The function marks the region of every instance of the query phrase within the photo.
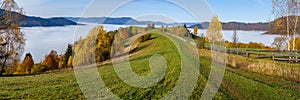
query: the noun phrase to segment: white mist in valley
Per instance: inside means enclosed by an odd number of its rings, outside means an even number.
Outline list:
[[[26,53],[31,53],[35,62],[35,63],[39,63],[40,61],[44,60],[45,55],[49,54],[51,50],[55,50],[58,54],[62,54],[64,53],[66,49],[68,44],[72,44],[77,40],[81,37],[80,36],[84,37],[88,34],[91,29],[98,25],[99,24],[89,23],[84,23],[85,25],[72,26],[56,27],[22,27],[22,31],[24,32],[26,40],[25,50],[23,55],[21,58],[22,61],[24,58]],[[122,25],[103,25],[105,30],[107,31],[111,31],[116,30],[120,27],[126,27]],[[76,30],[76,35],[75,33]]]
[[[272,42],[273,42],[274,38],[279,37],[279,35],[275,35],[263,34],[267,31],[249,31],[237,30],[238,42],[247,43],[251,42],[255,42],[262,43],[267,46],[271,46]],[[234,31],[232,30],[223,30],[222,32],[224,40],[227,41],[233,42],[231,41],[234,39],[232,39]],[[204,29],[199,29],[198,31],[199,35],[198,33],[199,37],[202,33],[204,35],[206,34],[206,30]],[[192,29],[188,29],[192,32],[195,30]]]

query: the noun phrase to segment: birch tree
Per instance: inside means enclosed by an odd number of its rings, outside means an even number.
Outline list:
[[[25,41],[24,36],[24,35],[21,31],[18,25],[19,21],[20,21],[24,20],[23,15],[23,9],[19,7],[15,1],[13,0],[2,0],[0,8],[4,10],[0,17],[0,32],[1,44],[3,44],[0,49],[0,52],[2,56],[0,61],[1,65],[1,69],[0,74],[1,76],[5,71],[5,65],[6,67],[9,63],[10,66],[14,66],[20,62],[19,60],[24,50]]]
[[[214,16],[211,21],[207,30],[206,34],[207,40],[208,38],[209,42],[216,43],[220,42],[224,39],[221,38],[223,37],[222,34],[222,25],[219,21],[217,16]]]
[[[238,40],[237,32],[238,31],[234,30],[232,38],[234,46],[235,47],[236,47]]]
[[[293,36],[293,41],[296,37],[296,35],[299,31],[298,25],[299,23],[299,0],[272,0],[273,11],[272,12],[276,19],[277,17],[278,19],[274,21],[276,22],[275,26],[273,25],[280,33],[282,33],[286,34],[286,38],[290,39],[292,35]],[[295,50],[295,41],[292,42],[292,43],[292,44],[289,42],[287,42],[287,48],[290,52],[290,50]]]

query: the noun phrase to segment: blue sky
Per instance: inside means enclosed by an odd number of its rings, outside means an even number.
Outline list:
[[[123,0],[62,0],[15,0],[19,5],[25,9],[27,15],[46,17],[69,16],[78,16],[91,17],[102,16],[119,17],[123,16],[132,17],[141,20],[162,20],[168,22],[174,21],[181,22],[204,21],[208,21],[212,15],[217,14],[220,20],[224,22],[238,21],[241,22],[264,22],[272,20],[271,13],[271,0],[177,0],[180,2],[167,2],[163,0],[138,0],[125,4],[127,5],[119,6],[124,4]],[[155,17],[152,16],[155,15]]]

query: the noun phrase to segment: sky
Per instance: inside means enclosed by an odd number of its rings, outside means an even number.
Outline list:
[[[80,16],[87,17],[98,17],[102,16],[111,17],[132,17],[139,20],[148,20],[168,22],[182,22],[209,21],[213,15],[217,15],[222,22],[230,22],[234,21],[243,22],[266,22],[272,20],[271,14],[272,4],[272,0],[168,0],[170,1],[162,0],[136,0],[129,2],[124,2],[127,0],[15,0],[19,5],[19,6],[23,7],[27,15],[34,16],[47,17],[62,17],[60,16],[76,17]]]

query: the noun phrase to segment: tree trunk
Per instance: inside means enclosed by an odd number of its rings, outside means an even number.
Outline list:
[[[4,68],[8,58],[8,56],[5,56],[4,62],[3,62],[1,67],[0,76],[2,76],[5,71],[4,72]]]
[[[287,38],[290,39],[289,32],[289,10],[288,6],[290,5],[287,5],[287,10],[286,14],[287,18],[287,28],[286,26],[287,30]],[[290,51],[290,46],[291,46],[289,42],[288,43],[288,51]]]

